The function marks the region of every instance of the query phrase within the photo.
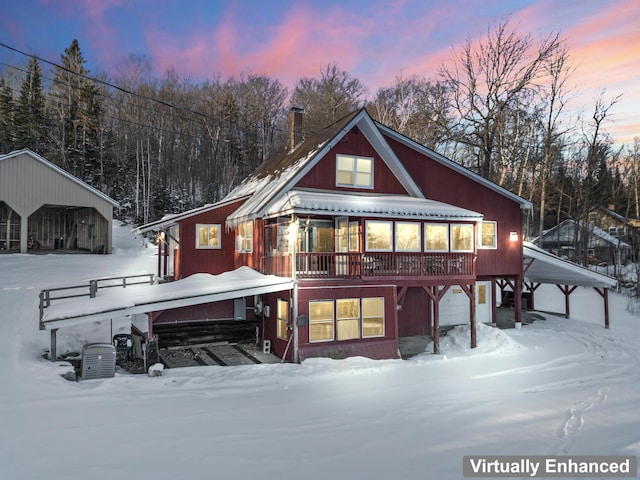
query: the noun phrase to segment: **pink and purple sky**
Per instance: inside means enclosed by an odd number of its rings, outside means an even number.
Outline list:
[[[180,74],[203,80],[218,74],[223,78],[245,74],[265,74],[292,88],[301,77],[318,77],[322,68],[334,63],[367,86],[372,95],[379,87],[392,85],[396,77],[416,74],[436,79],[437,66],[451,64],[453,54],[468,38],[475,39],[484,36],[489,28],[509,17],[510,24],[537,37],[559,32],[566,40],[575,71],[570,82],[576,93],[574,106],[591,116],[596,97],[605,89],[605,100],[623,94],[605,127],[618,144],[631,143],[640,133],[640,0],[347,0],[18,0],[1,2],[0,11],[0,42],[20,50],[55,62],[76,37],[91,72],[114,72],[118,64],[131,53],[149,55],[158,76],[172,67]],[[24,57],[0,47],[0,62],[12,65],[27,63]]]

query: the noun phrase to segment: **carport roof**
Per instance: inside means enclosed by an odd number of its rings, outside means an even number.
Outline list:
[[[530,243],[524,241],[524,276],[526,281],[537,283],[547,283],[561,285],[586,286],[600,288],[614,288],[617,284],[617,280],[613,278],[581,266],[545,251]]]
[[[217,275],[201,273],[173,282],[159,284],[131,286],[124,289],[101,289],[94,298],[84,297],[58,301],[46,308],[42,318],[42,328],[48,330],[105,320],[137,314],[208,303],[287,290],[293,288],[293,281],[289,278],[261,274],[247,266]]]

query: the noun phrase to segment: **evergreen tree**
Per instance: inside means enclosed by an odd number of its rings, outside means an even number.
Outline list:
[[[14,106],[12,92],[10,86],[8,86],[4,78],[0,78],[0,154],[9,152],[15,149],[14,144]]]
[[[46,132],[46,120],[42,82],[42,76],[41,69],[36,58],[32,57],[29,62],[27,70],[27,75],[22,85],[16,108],[14,117],[15,121],[14,125],[15,131],[15,147],[19,149],[24,148],[28,148],[36,152],[42,153],[45,146]]]
[[[54,69],[55,76],[51,91],[54,99],[55,133],[55,149],[58,154],[57,159],[62,166],[76,176],[92,184],[96,181],[95,174],[100,178],[99,167],[100,163],[99,152],[99,128],[101,115],[103,110],[99,100],[98,90],[95,85],[87,76],[91,72],[84,67],[85,62],[78,42],[75,38],[61,57],[61,66]]]

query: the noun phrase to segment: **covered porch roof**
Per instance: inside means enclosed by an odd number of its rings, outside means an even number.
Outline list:
[[[303,190],[291,190],[278,197],[265,207],[264,218],[286,216],[293,214],[301,215],[364,216],[382,218],[400,218],[420,220],[480,221],[484,216],[480,213],[441,202],[405,195],[395,195],[351,193],[339,193]],[[228,221],[233,224],[248,218],[240,210],[229,216]]]

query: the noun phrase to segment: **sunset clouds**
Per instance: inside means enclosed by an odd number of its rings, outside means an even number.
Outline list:
[[[235,1],[119,0],[24,0],[20,2],[6,2],[0,9],[0,39],[5,43],[55,61],[74,38],[78,38],[91,71],[109,71],[131,53],[149,55],[156,73],[161,76],[169,69],[197,80],[251,74],[266,74],[291,88],[301,77],[315,77],[331,62],[365,83],[372,95],[379,87],[391,85],[398,76],[419,75],[436,79],[438,66],[450,64],[454,54],[467,40],[481,38],[491,26],[509,18],[512,25],[536,37],[558,32],[566,41],[575,71],[571,79],[579,94],[579,103],[587,110],[593,106],[593,98],[604,90],[611,96],[624,94],[614,113],[616,123],[607,129],[621,142],[629,142],[640,133],[640,81],[638,70],[640,63],[640,3],[636,0],[543,0],[497,1],[451,0],[447,2],[427,2],[416,0],[341,1],[327,0],[323,2],[284,0],[271,2],[242,0]]]

